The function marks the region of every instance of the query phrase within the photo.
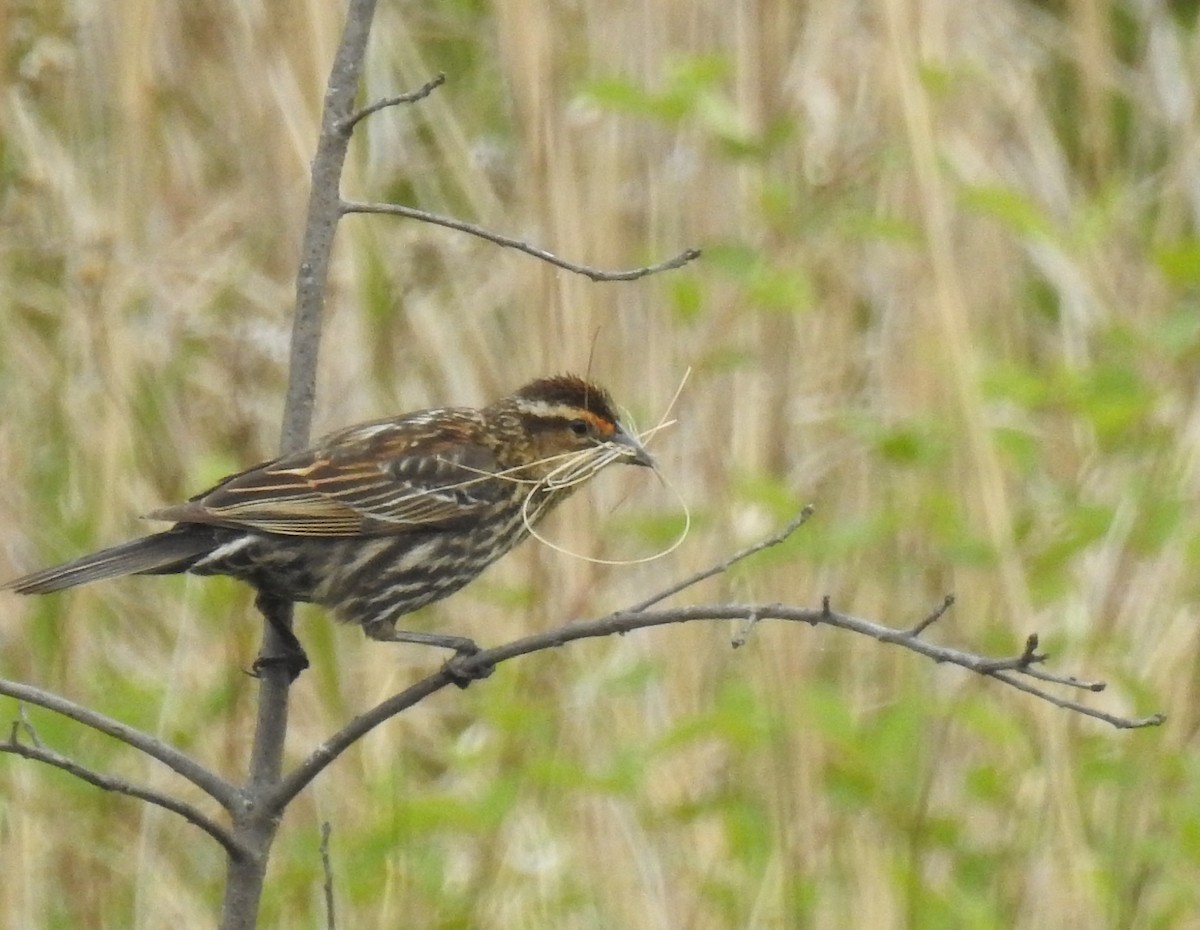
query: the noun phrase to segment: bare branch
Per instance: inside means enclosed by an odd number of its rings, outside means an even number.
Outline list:
[[[1159,713],[1140,718],[1124,718],[1082,705],[1074,701],[1058,697],[1034,686],[1006,672],[991,672],[991,676],[1013,687],[1042,699],[1058,707],[1103,721],[1118,729],[1132,729],[1158,726],[1165,722],[1166,715]],[[1092,690],[1103,690],[1105,683],[1097,683],[1089,688]]]
[[[91,709],[36,687],[5,679],[0,679],[0,693],[26,703],[45,708],[119,740],[157,760],[201,789],[227,810],[231,811],[242,803],[242,795],[236,787],[180,751],[156,738]],[[8,744],[16,741],[16,723]],[[26,732],[32,734],[32,727],[25,721]]]
[[[574,623],[552,630],[540,632],[517,641],[458,660],[465,671],[492,666],[515,656],[562,645],[568,642],[674,623],[709,620],[740,620],[757,623],[771,619],[830,626],[868,636],[885,643],[899,645],[939,663],[953,664],[980,675],[1004,682],[1059,706],[1103,721],[1119,728],[1134,728],[1160,725],[1166,718],[1161,713],[1141,718],[1123,718],[1055,697],[1021,679],[1021,675],[1093,691],[1102,690],[1103,683],[1085,682],[1069,676],[1050,676],[1039,674],[1033,663],[1045,657],[1029,654],[1028,648],[1016,661],[995,659],[927,642],[904,630],[898,630],[875,622],[834,611],[826,603],[818,610],[778,604],[754,605],[703,605],[653,611],[620,610],[600,619]]]
[[[1158,726],[1166,720],[1162,713],[1134,719],[1110,714],[1053,695],[1028,683],[1021,676],[1090,691],[1103,691],[1104,683],[1051,673],[1038,668],[1047,656],[1037,653],[1038,637],[1030,634],[1020,655],[1009,659],[996,659],[926,642],[919,636],[955,604],[949,594],[936,609],[912,628],[898,629],[832,610],[828,595],[817,609],[777,604],[720,604],[653,610],[648,607],[697,583],[722,572],[743,559],[785,540],[808,519],[814,509],[809,505],[782,530],[712,566],[658,592],[633,607],[593,620],[574,622],[467,656],[457,656],[439,670],[362,714],[315,749],[303,763],[286,776],[265,802],[269,810],[280,813],[300,791],[352,744],[375,727],[446,686],[485,675],[498,664],[518,656],[561,646],[576,640],[608,636],[661,625],[696,621],[743,620],[745,625],[732,642],[735,649],[744,644],[750,629],[764,620],[772,619],[835,627],[903,647],[940,663],[952,664],[1012,686],[1061,707],[1124,729]]]
[[[339,128],[343,133],[350,134],[359,122],[363,119],[386,108],[413,103],[423,99],[431,94],[433,90],[445,83],[447,76],[441,72],[416,91],[380,99],[374,103],[356,111],[338,123]]]
[[[732,648],[737,649],[745,645],[750,635],[761,619],[757,614],[753,614],[746,618],[745,622],[731,641]]]
[[[494,232],[477,225],[399,204],[341,201],[342,214],[362,213],[399,216],[418,220],[469,234],[506,248],[511,248],[540,259],[565,270],[585,276],[596,282],[629,281],[684,266],[702,255],[699,249],[689,249],[666,261],[638,268],[619,271],[607,271],[571,262],[521,240]]]
[[[337,226],[341,218],[341,180],[353,124],[354,103],[377,0],[349,0],[343,29],[326,86],[320,134],[312,163],[310,192],[296,280],[296,305],[291,334],[287,391],[282,419],[280,449],[283,454],[305,447],[311,428],[328,277]],[[258,668],[261,685],[247,781],[247,794],[252,801],[234,814],[234,834],[253,854],[229,863],[220,927],[224,930],[251,930],[255,928],[270,851],[279,819],[261,815],[260,797],[278,783],[289,716],[288,695],[296,657],[291,641],[292,605],[265,601],[266,605],[276,613],[264,617],[264,635]]]
[[[1096,693],[1104,691],[1107,686],[1105,682],[1084,680],[1070,675],[1059,675],[1031,665],[1020,669],[1022,673],[1028,677],[1066,687],[1089,691]]]
[[[286,777],[268,803],[275,811],[282,811],[289,801],[347,748],[375,727],[449,684],[459,684],[455,675],[445,669],[427,677],[354,719],[345,727],[315,749],[305,761]],[[635,613],[698,583],[724,571],[745,558],[782,542],[807,521],[814,511],[813,505],[808,503],[792,521],[776,534],[743,549],[717,564],[666,588],[630,608]],[[495,660],[472,663],[475,668],[484,669],[503,659],[548,647],[544,644],[525,650],[518,650]],[[500,650],[487,650],[477,655],[498,655]],[[565,640],[548,645],[561,645]]]
[[[16,737],[16,724],[8,741],[0,743],[0,751],[43,763],[59,769],[101,789],[126,795],[150,803],[177,814],[207,833],[223,846],[231,857],[240,857],[246,855],[246,850],[237,843],[231,832],[205,815],[193,806],[153,789],[134,785],[119,778],[97,772],[46,747],[39,742],[28,744],[19,741]],[[34,738],[33,730],[26,725],[27,732]]]
[[[724,572],[739,562],[759,552],[782,543],[807,522],[814,512],[814,507],[811,503],[805,505],[796,517],[779,531],[755,544],[746,547],[714,565],[665,588],[629,608],[628,611],[642,611],[709,578]]]
[[[23,730],[30,744],[37,748],[41,748],[40,738],[28,718],[27,707],[24,703],[18,703],[18,710],[19,720],[13,722],[10,738],[11,742],[17,742],[20,738],[20,734]]]
[[[921,635],[926,629],[941,618],[955,603],[955,598],[953,594],[947,594],[944,599],[943,602],[921,621],[909,630],[909,634],[914,637]]]

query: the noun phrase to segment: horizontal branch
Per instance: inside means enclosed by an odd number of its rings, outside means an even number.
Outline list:
[[[78,722],[136,748],[165,765],[201,789],[228,811],[241,804],[242,796],[238,788],[180,751],[161,740],[68,699],[33,686],[0,678],[0,693],[22,702],[39,706]]]
[[[303,763],[285,777],[265,801],[266,809],[281,813],[290,800],[351,745],[375,727],[445,687],[484,677],[500,662],[578,640],[627,633],[638,629],[692,621],[741,620],[745,623],[730,644],[735,648],[743,645],[752,627],[766,619],[830,626],[869,636],[883,643],[898,645],[938,662],[956,665],[982,676],[992,678],[1058,706],[1123,729],[1158,726],[1167,719],[1161,713],[1139,718],[1121,717],[1057,696],[1028,682],[1027,678],[1091,692],[1103,691],[1106,684],[1049,672],[1039,667],[1048,657],[1037,652],[1038,636],[1030,634],[1020,655],[997,659],[934,644],[921,639],[922,634],[945,615],[955,602],[951,594],[914,626],[900,629],[831,610],[828,596],[817,609],[778,604],[720,604],[653,610],[647,608],[700,582],[724,572],[742,560],[781,543],[805,524],[813,513],[813,506],[807,504],[792,521],[775,533],[690,576],[668,586],[633,606],[594,620],[574,622],[471,655],[454,657],[438,671],[363,713],[315,749]]]
[[[576,640],[600,637],[674,623],[720,620],[740,620],[757,623],[768,619],[829,626],[869,636],[883,643],[898,645],[938,662],[955,665],[977,674],[1003,682],[1058,706],[1102,721],[1118,728],[1127,729],[1161,725],[1166,718],[1162,713],[1139,718],[1125,718],[1056,696],[1019,678],[1021,674],[1034,678],[1091,691],[1103,690],[1103,683],[1083,681],[1073,677],[1038,673],[1033,664],[1045,657],[1022,655],[1013,659],[999,660],[928,642],[910,630],[899,630],[865,619],[834,611],[826,604],[819,608],[805,608],[779,604],[722,604],[639,611],[619,611],[595,620],[577,622],[555,629],[541,632],[508,644],[455,660],[461,673],[468,675],[516,656],[560,646]]]
[[[779,604],[714,604],[655,610],[622,610],[597,619],[572,623],[468,656],[458,656],[440,670],[362,714],[320,746],[299,767],[285,777],[266,802],[269,808],[279,811],[341,753],[370,730],[448,685],[459,684],[465,679],[483,677],[503,661],[584,639],[604,637],[662,625],[699,621],[742,620],[753,625],[765,620],[800,622],[814,626],[825,625],[869,636],[883,643],[899,645],[939,663],[951,664],[1009,685],[1058,706],[1123,729],[1157,726],[1166,721],[1163,713],[1137,718],[1120,717],[1052,694],[1020,678],[1018,674],[1088,691],[1103,691],[1104,684],[1038,671],[1035,664],[1046,657],[1024,653],[1011,659],[999,660],[932,643],[918,638],[929,623],[905,631],[832,610],[827,603],[820,608],[805,608]],[[744,632],[734,639],[735,647],[744,641]],[[944,605],[935,614],[944,613]]]
[[[398,204],[343,201],[341,207],[343,214],[384,214],[414,219],[473,235],[500,246],[513,249],[540,259],[565,270],[585,276],[596,282],[630,281],[668,270],[679,268],[697,259],[701,253],[699,249],[689,249],[668,260],[639,268],[617,271],[607,271],[569,261],[521,240],[494,232],[478,225]]]

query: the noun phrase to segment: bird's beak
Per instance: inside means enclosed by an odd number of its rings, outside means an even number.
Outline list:
[[[656,462],[642,444],[622,427],[618,427],[609,442],[621,447],[627,457],[623,461],[627,464],[633,464],[652,468],[656,467]]]

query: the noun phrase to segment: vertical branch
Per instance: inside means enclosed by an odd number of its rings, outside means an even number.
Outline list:
[[[350,134],[350,117],[359,81],[359,76],[376,4],[375,0],[350,0],[344,29],[327,84],[318,145],[312,165],[312,182],[296,285],[296,308],[291,339],[289,377],[281,433],[281,452],[286,453],[304,447],[308,442],[313,412],[326,287],[334,239],[340,212],[340,185]],[[230,857],[221,926],[225,930],[251,930],[256,925],[266,867],[279,819],[264,810],[258,800],[279,778],[288,719],[288,691],[292,674],[285,665],[266,663],[260,669],[259,706],[248,777],[246,805],[234,813],[234,834],[250,854]],[[263,656],[279,656],[286,650],[282,637],[264,617]],[[291,605],[281,611],[284,625],[291,624]]]
[[[290,347],[289,378],[281,430],[280,454],[299,450],[307,444],[312,420],[327,281],[337,223],[340,218],[340,183],[350,136],[349,121],[357,89],[360,70],[374,12],[376,0],[353,0],[348,11],[345,29],[335,57],[325,95],[319,141],[312,165],[310,196],[296,284],[296,306]],[[285,667],[267,665],[262,668],[263,690],[260,711],[286,712],[286,692],[290,677]],[[264,624],[263,656],[279,656],[285,652],[285,643],[268,622]],[[279,771],[271,772],[252,762],[252,770],[271,780]],[[286,716],[269,728],[269,732],[286,729]],[[266,757],[260,762],[270,768],[267,759],[277,753],[263,746]],[[281,618],[286,626],[291,623],[290,607]]]
[[[308,442],[312,417],[327,278],[336,227],[341,215],[340,183],[352,126],[351,118],[362,62],[375,8],[375,0],[351,0],[343,36],[334,61],[326,91],[319,142],[312,166],[310,198],[296,284],[297,301],[291,340],[289,378],[281,431],[281,453],[302,449]]]

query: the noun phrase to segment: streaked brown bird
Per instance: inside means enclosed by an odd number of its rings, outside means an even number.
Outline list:
[[[186,503],[150,513],[148,518],[175,522],[171,528],[0,585],[22,594],[43,594],[112,577],[135,574],[229,575],[251,584],[259,593],[259,605],[276,626],[290,653],[283,661],[295,675],[309,664],[298,641],[274,609],[283,601],[312,602],[331,608],[341,621],[359,624],[372,639],[430,644],[469,653],[477,648],[467,638],[396,629],[399,617],[459,590],[528,535],[531,527],[599,470],[614,461],[653,467],[648,451],[621,425],[609,392],[575,375],[538,379],[484,408],[444,407],[359,424],[327,436],[316,445],[228,477]]]

